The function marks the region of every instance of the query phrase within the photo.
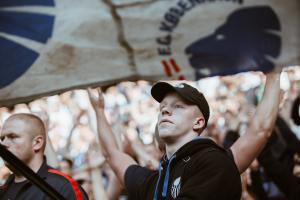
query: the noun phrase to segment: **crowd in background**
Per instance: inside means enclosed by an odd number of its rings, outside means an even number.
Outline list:
[[[9,108],[4,107],[0,108],[0,129],[4,120],[14,113],[34,113],[43,119],[48,130],[49,141],[46,153],[49,163],[72,176],[85,188],[91,199],[126,199],[126,195],[112,171],[105,162],[96,134],[96,123],[86,90],[73,90],[54,96],[42,98],[26,104],[19,104]],[[287,67],[281,78],[283,92],[279,115],[274,131],[276,132],[261,155],[242,176],[243,188],[242,199],[285,199],[285,191],[270,176],[267,169],[270,155],[274,156],[274,162],[286,163],[284,167],[288,166],[296,177],[300,177],[300,128],[299,115],[299,109],[300,85],[300,67]],[[142,165],[154,169],[158,167],[159,160],[163,152],[162,145],[155,136],[155,129],[158,110],[158,104],[151,98],[150,91],[152,83],[143,81],[123,82],[115,86],[105,88],[106,115],[113,129],[120,148],[127,153],[131,155]],[[210,137],[218,144],[225,148],[229,148],[237,138],[244,133],[249,119],[254,113],[255,107],[263,94],[264,76],[259,72],[250,72],[224,77],[214,77],[189,83],[204,93],[210,105],[212,113],[207,127],[203,135]],[[0,166],[0,183],[4,182],[9,171],[2,162]],[[285,134],[289,130],[290,135]]]

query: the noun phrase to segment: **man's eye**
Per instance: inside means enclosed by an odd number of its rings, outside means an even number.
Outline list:
[[[8,136],[7,137],[7,138],[12,139],[16,138],[16,136],[14,135],[10,135]]]
[[[179,104],[175,105],[175,108],[183,108],[183,106]]]

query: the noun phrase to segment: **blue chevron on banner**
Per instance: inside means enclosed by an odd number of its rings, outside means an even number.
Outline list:
[[[12,11],[0,10],[0,33],[1,33],[31,40],[41,43],[46,43],[52,34],[54,22],[54,16],[46,14],[33,13]],[[31,49],[8,39],[0,36],[0,89],[12,83],[28,70],[37,58],[39,54]],[[0,1],[0,7],[23,6],[30,6],[34,5],[43,6],[54,6],[54,0],[29,0],[25,1],[11,0]]]
[[[43,6],[52,6],[52,8],[55,4],[53,0],[27,0],[23,1],[19,0],[1,0],[0,3],[0,7],[4,7],[19,6],[38,6],[36,5]]]

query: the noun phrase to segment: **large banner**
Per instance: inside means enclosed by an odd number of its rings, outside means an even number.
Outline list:
[[[56,93],[75,88],[82,88],[87,86],[106,85],[113,84],[123,80],[139,80],[183,79],[196,80],[204,77],[233,74],[246,71],[258,70],[267,71],[277,67],[296,65],[300,64],[300,0],[168,0],[161,1],[153,0],[83,0],[0,0],[0,106],[10,105],[31,100],[35,98]]]

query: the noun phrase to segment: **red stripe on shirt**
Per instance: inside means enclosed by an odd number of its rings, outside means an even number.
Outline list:
[[[80,190],[78,186],[77,182],[67,175],[57,170],[53,169],[48,169],[48,172],[56,174],[62,176],[67,179],[70,183],[75,193],[76,200],[83,200],[83,198]]]

